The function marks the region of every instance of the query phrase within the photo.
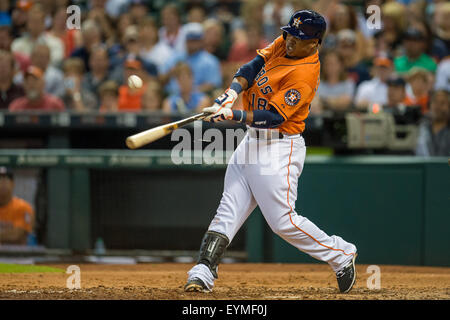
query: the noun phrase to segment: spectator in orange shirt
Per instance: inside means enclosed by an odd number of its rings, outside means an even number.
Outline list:
[[[0,167],[0,244],[15,244],[26,245],[28,235],[32,232],[34,221],[34,212],[30,204],[19,198],[13,196],[14,183],[12,171],[4,167]]]
[[[131,57],[127,59],[124,65],[124,79],[127,84],[127,79],[132,75],[137,75],[143,80],[144,84],[141,89],[137,89],[131,88],[126,84],[119,87],[119,105],[118,107],[119,111],[142,111],[142,96],[144,95],[146,88],[146,80],[147,76],[145,71],[143,68],[143,63],[138,58]]]

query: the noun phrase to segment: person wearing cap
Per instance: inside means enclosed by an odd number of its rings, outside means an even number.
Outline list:
[[[430,114],[424,118],[419,127],[419,134],[416,149],[416,155],[428,157],[433,156],[439,156],[450,157],[450,92],[444,89],[440,89],[433,92],[431,96],[430,110]]]
[[[14,83],[13,81],[13,77],[15,69],[15,62],[12,53],[8,51],[4,50],[0,50],[0,106],[0,110],[7,110],[11,102],[17,98],[24,96],[25,92],[22,86]]]
[[[393,63],[389,58],[385,57],[378,57],[374,59],[374,65],[372,69],[374,76],[371,80],[363,81],[358,87],[355,95],[354,102],[358,109],[367,109],[370,105],[375,104],[384,105],[387,101],[387,87],[386,83],[387,79],[391,76],[393,67]]]
[[[11,111],[41,110],[44,111],[63,111],[65,108],[63,102],[58,98],[49,94],[46,94],[44,90],[45,86],[44,73],[38,66],[30,66],[27,70],[24,76],[24,80],[25,96],[18,98],[11,102],[9,109]]]
[[[217,57],[214,56],[204,49],[204,30],[202,25],[198,23],[190,23],[184,26],[186,38],[186,53],[178,53],[163,66],[160,78],[160,81],[164,84],[170,81],[166,89],[169,93],[174,94],[179,93],[179,88],[175,80],[175,73],[174,75],[175,66],[180,62],[186,62],[191,68],[193,72],[194,84],[195,89],[206,93],[222,86],[222,75],[220,63]]]
[[[53,36],[45,31],[45,13],[40,5],[34,4],[32,8],[28,11],[27,24],[27,33],[12,42],[11,49],[14,52],[19,52],[29,56],[31,55],[33,48],[37,43],[42,42],[46,43],[51,52],[50,63],[58,68],[64,57],[64,45],[60,39]]]
[[[401,56],[396,57],[394,60],[395,71],[401,74],[406,73],[414,67],[419,67],[427,70],[434,73],[437,66],[435,62],[429,55],[425,53],[426,47],[426,43],[427,39],[423,32],[417,29],[413,28],[408,28],[403,37],[403,45],[405,50],[405,54]]]
[[[391,76],[386,82],[388,87],[387,94],[387,102],[383,106],[383,111],[388,112],[394,114],[404,114],[406,109],[406,81],[402,77],[398,76]]]
[[[35,214],[31,205],[24,200],[14,196],[13,194],[14,186],[14,179],[12,171],[5,167],[0,167],[0,244],[4,244],[25,245],[27,242],[27,237],[33,231],[34,219]]]

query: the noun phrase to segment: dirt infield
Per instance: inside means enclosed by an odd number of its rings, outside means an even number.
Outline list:
[[[79,265],[81,272],[81,289],[73,290],[66,289],[66,282],[69,275],[64,273],[0,274],[0,299],[148,299],[152,300],[217,299],[223,300],[228,299],[251,300],[268,299],[272,300],[283,299],[299,299],[303,300],[316,299],[434,299],[450,299],[450,268],[389,266],[381,266],[381,290],[371,290],[367,289],[367,279],[371,274],[367,273],[367,265],[357,265],[358,278],[354,289],[348,294],[339,294],[334,274],[326,264],[224,264],[220,266],[219,277],[212,293],[184,293],[183,288],[188,271],[192,264],[165,264],[107,265]],[[52,265],[66,270],[69,265]]]

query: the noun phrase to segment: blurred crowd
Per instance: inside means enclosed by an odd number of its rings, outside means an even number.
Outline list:
[[[163,112],[195,112],[208,105],[227,88],[239,66],[255,57],[257,49],[266,46],[281,34],[280,27],[287,24],[292,13],[301,9],[314,9],[326,17],[328,28],[320,53],[322,66],[321,83],[311,109],[312,114],[349,111],[406,113],[417,114],[434,135],[449,125],[450,55],[450,2],[438,0],[367,0],[363,1],[313,0],[210,0],[206,1],[190,0],[167,1],[157,0],[15,0],[0,0],[0,110],[20,111],[28,109],[113,112],[122,111],[141,112],[159,110]],[[77,5],[81,10],[78,29],[67,29],[67,22],[77,22],[66,9],[71,5]],[[143,79],[144,85],[139,89],[128,87],[127,78],[134,74]],[[380,22],[367,9],[374,5],[380,9]],[[449,130],[445,130],[441,140],[450,140]]]

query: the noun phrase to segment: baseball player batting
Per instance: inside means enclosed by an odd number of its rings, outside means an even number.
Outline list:
[[[305,120],[309,114],[310,104],[314,97],[319,83],[320,66],[318,50],[326,29],[325,19],[319,14],[310,10],[302,10],[294,13],[287,26],[282,27],[283,33],[264,49],[257,51],[257,56],[238,70],[229,88],[215,102],[213,106],[202,110],[211,114],[203,120],[214,122],[229,120],[245,123],[249,126],[246,135],[233,154],[226,170],[223,195],[215,216],[202,240],[197,264],[188,272],[188,281],[184,288],[188,292],[210,292],[213,288],[215,279],[218,278],[218,265],[227,247],[252,211],[259,206],[265,219],[273,231],[292,245],[316,259],[327,262],[336,274],[339,290],[343,293],[349,292],[355,283],[356,277],[355,260],[357,251],[355,246],[338,236],[329,236],[305,217],[298,215],[295,209],[298,180],[303,168],[306,152],[306,148],[302,133],[305,129]],[[245,159],[247,150],[254,150],[255,144],[269,144],[277,147],[275,153],[258,147],[259,157],[275,160],[275,174],[262,174],[259,165],[238,164],[237,159]],[[242,91],[244,110],[232,110],[233,104]]]

